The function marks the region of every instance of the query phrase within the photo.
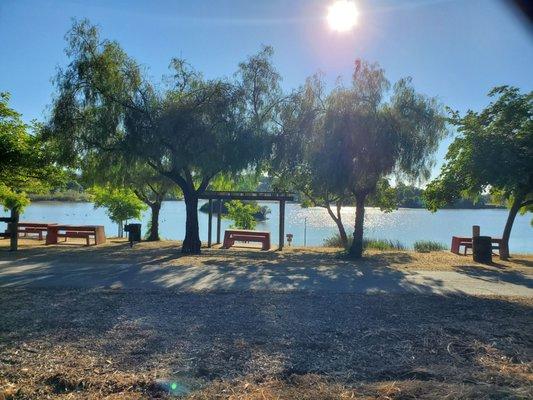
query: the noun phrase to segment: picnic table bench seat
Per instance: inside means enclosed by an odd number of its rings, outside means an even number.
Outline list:
[[[28,237],[28,235],[36,235],[39,240],[43,240],[43,234],[47,232],[49,226],[54,224],[49,223],[35,222],[18,222],[18,228],[17,232],[19,237]],[[7,228],[2,236],[6,238],[10,236],[10,232]]]
[[[257,242],[262,244],[262,250],[269,250],[271,246],[270,239],[270,232],[261,231],[243,230],[226,230],[224,236],[223,248],[227,249],[235,245],[235,241],[246,242]]]

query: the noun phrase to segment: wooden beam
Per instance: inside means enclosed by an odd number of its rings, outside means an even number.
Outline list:
[[[279,245],[278,250],[282,251],[284,244],[285,226],[285,200],[281,200],[279,204]]]
[[[212,199],[209,199],[209,205],[208,224],[208,247],[211,247],[212,243],[212,220],[213,208]]]
[[[219,200],[218,206],[217,219],[217,242],[215,243],[220,244],[221,242],[221,225],[222,205],[222,200]]]

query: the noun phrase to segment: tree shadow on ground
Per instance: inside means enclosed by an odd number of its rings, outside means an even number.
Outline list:
[[[245,378],[259,381],[273,377],[283,380],[295,375],[318,374],[348,385],[395,380],[415,380],[424,382],[453,384],[510,396],[529,387],[527,373],[531,358],[533,310],[530,303],[498,298],[414,294],[370,295],[341,293],[285,292],[231,292],[181,293],[171,290],[144,291],[132,290],[111,290],[1,289],[0,300],[6,311],[0,315],[0,348],[2,355],[1,374],[12,377],[22,368],[36,368],[40,371],[33,379],[43,379],[57,373],[92,376],[95,369],[101,374],[127,371],[172,379],[197,381],[202,385],[220,379],[227,380]],[[66,349],[72,349],[62,358],[57,355]],[[37,388],[43,382],[32,382]]]
[[[196,256],[180,256],[174,246],[164,244],[158,248],[128,248],[124,245],[102,247],[98,251],[87,247],[66,252],[63,248],[33,249],[24,255],[14,255],[12,259],[0,258],[0,287],[62,287],[85,288],[134,288],[151,290],[165,288],[180,290],[292,290],[296,289],[307,290],[368,293],[416,291],[422,293],[431,293],[442,286],[442,282],[437,279],[414,283],[408,279],[408,273],[389,267],[392,262],[396,264],[409,264],[413,257],[406,252],[389,252],[355,261],[341,258],[335,253],[326,253],[318,251],[294,252],[256,252],[248,250],[238,250],[232,251],[213,249]]]

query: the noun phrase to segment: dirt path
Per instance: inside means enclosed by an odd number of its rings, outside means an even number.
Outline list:
[[[160,289],[173,289],[183,291],[240,291],[253,290],[282,291],[299,290],[325,292],[364,294],[373,293],[425,293],[516,296],[533,297],[533,261],[528,258],[519,259],[510,264],[495,264],[489,267],[473,263],[467,258],[443,252],[429,255],[422,255],[411,252],[391,252],[370,254],[367,258],[356,262],[345,260],[330,251],[317,249],[295,250],[283,253],[248,251],[206,250],[202,255],[193,257],[181,257],[175,246],[164,243],[158,247],[148,244],[131,249],[122,244],[95,248],[84,248],[63,246],[22,250],[14,256],[6,252],[0,255],[0,287],[14,287],[33,288],[46,287],[69,288],[114,288],[155,290]]]

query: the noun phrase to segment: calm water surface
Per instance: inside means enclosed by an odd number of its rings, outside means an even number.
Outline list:
[[[481,226],[481,234],[500,237],[507,217],[507,210],[443,210],[433,213],[420,209],[400,209],[391,213],[384,213],[376,208],[367,208],[365,219],[365,237],[398,240],[410,247],[416,240],[435,240],[449,245],[452,235],[471,236],[471,226],[477,224]],[[108,219],[104,209],[94,209],[92,203],[50,202],[39,202],[29,205],[21,219],[28,221],[41,221],[71,224],[93,224],[104,225],[108,236],[116,236],[117,226]],[[329,237],[337,231],[335,225],[323,208],[301,208],[299,204],[289,203],[286,208],[286,233],[293,233],[295,245],[303,245],[305,224],[307,226],[306,243],[310,246],[322,245],[325,238]],[[160,234],[164,239],[183,239],[185,222],[185,205],[183,201],[163,202],[160,219]],[[532,214],[517,217],[513,229],[510,242],[511,251],[533,253],[533,229],[530,224]],[[279,211],[277,203],[263,202],[272,210],[268,220],[257,225],[257,229],[271,231],[273,235],[273,242],[277,241]],[[355,211],[354,207],[344,207],[342,216],[346,227],[353,225]],[[207,214],[199,212],[201,241],[207,241]],[[145,230],[149,219],[149,212],[145,212],[142,219],[143,231]],[[228,228],[233,222],[222,219],[222,229]],[[213,232],[216,228],[216,221],[214,217]]]

